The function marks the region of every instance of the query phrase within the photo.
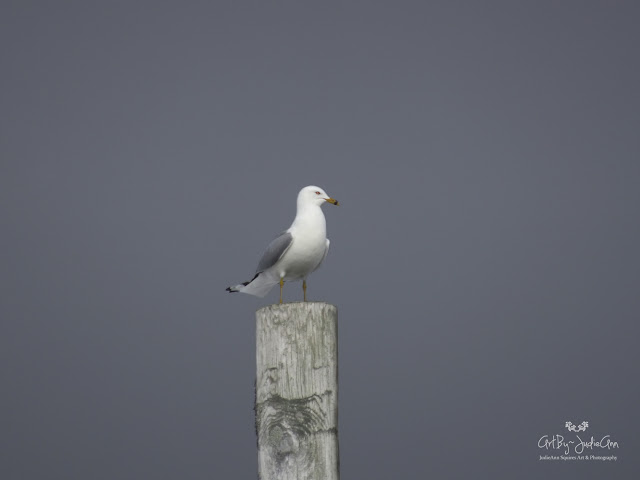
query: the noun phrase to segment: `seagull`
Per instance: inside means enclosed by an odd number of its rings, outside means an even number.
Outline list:
[[[280,284],[280,304],[283,303],[282,293],[285,281],[294,281],[302,279],[304,302],[308,301],[306,294],[307,288],[306,279],[309,274],[317,269],[325,258],[329,248],[330,240],[326,238],[326,222],[321,206],[328,202],[337,206],[339,202],[328,195],[323,189],[316,186],[308,186],[299,191],[297,198],[297,211],[293,222],[289,228],[278,236],[269,244],[258,265],[255,275],[252,280],[234,286],[230,286],[226,290],[232,293],[239,292],[264,297],[276,284]]]

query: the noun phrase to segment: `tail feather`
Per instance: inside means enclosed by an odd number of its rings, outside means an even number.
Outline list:
[[[258,272],[251,281],[246,282],[233,286],[229,287],[225,290],[231,293],[239,292],[254,295],[260,297],[264,297],[280,280],[272,278],[273,277],[263,272]]]
[[[233,293],[241,292],[243,288],[247,286],[251,282],[244,282],[242,283],[234,286],[230,286],[226,288],[226,291]]]

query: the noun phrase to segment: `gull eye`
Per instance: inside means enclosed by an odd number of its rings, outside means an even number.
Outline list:
[[[321,193],[318,191],[315,192],[316,195],[320,195]]]

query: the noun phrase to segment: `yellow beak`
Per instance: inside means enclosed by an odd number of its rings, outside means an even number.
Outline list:
[[[335,199],[331,198],[327,198],[329,199],[326,199],[326,201],[333,204],[337,206],[339,205],[339,202]]]

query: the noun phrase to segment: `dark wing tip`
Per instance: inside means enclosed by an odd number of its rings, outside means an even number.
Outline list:
[[[253,277],[251,281],[243,282],[241,285],[245,286],[249,285],[252,281],[256,279],[261,272],[259,272]],[[231,293],[235,293],[239,291],[234,287],[230,287],[232,286],[228,287],[225,290]]]

